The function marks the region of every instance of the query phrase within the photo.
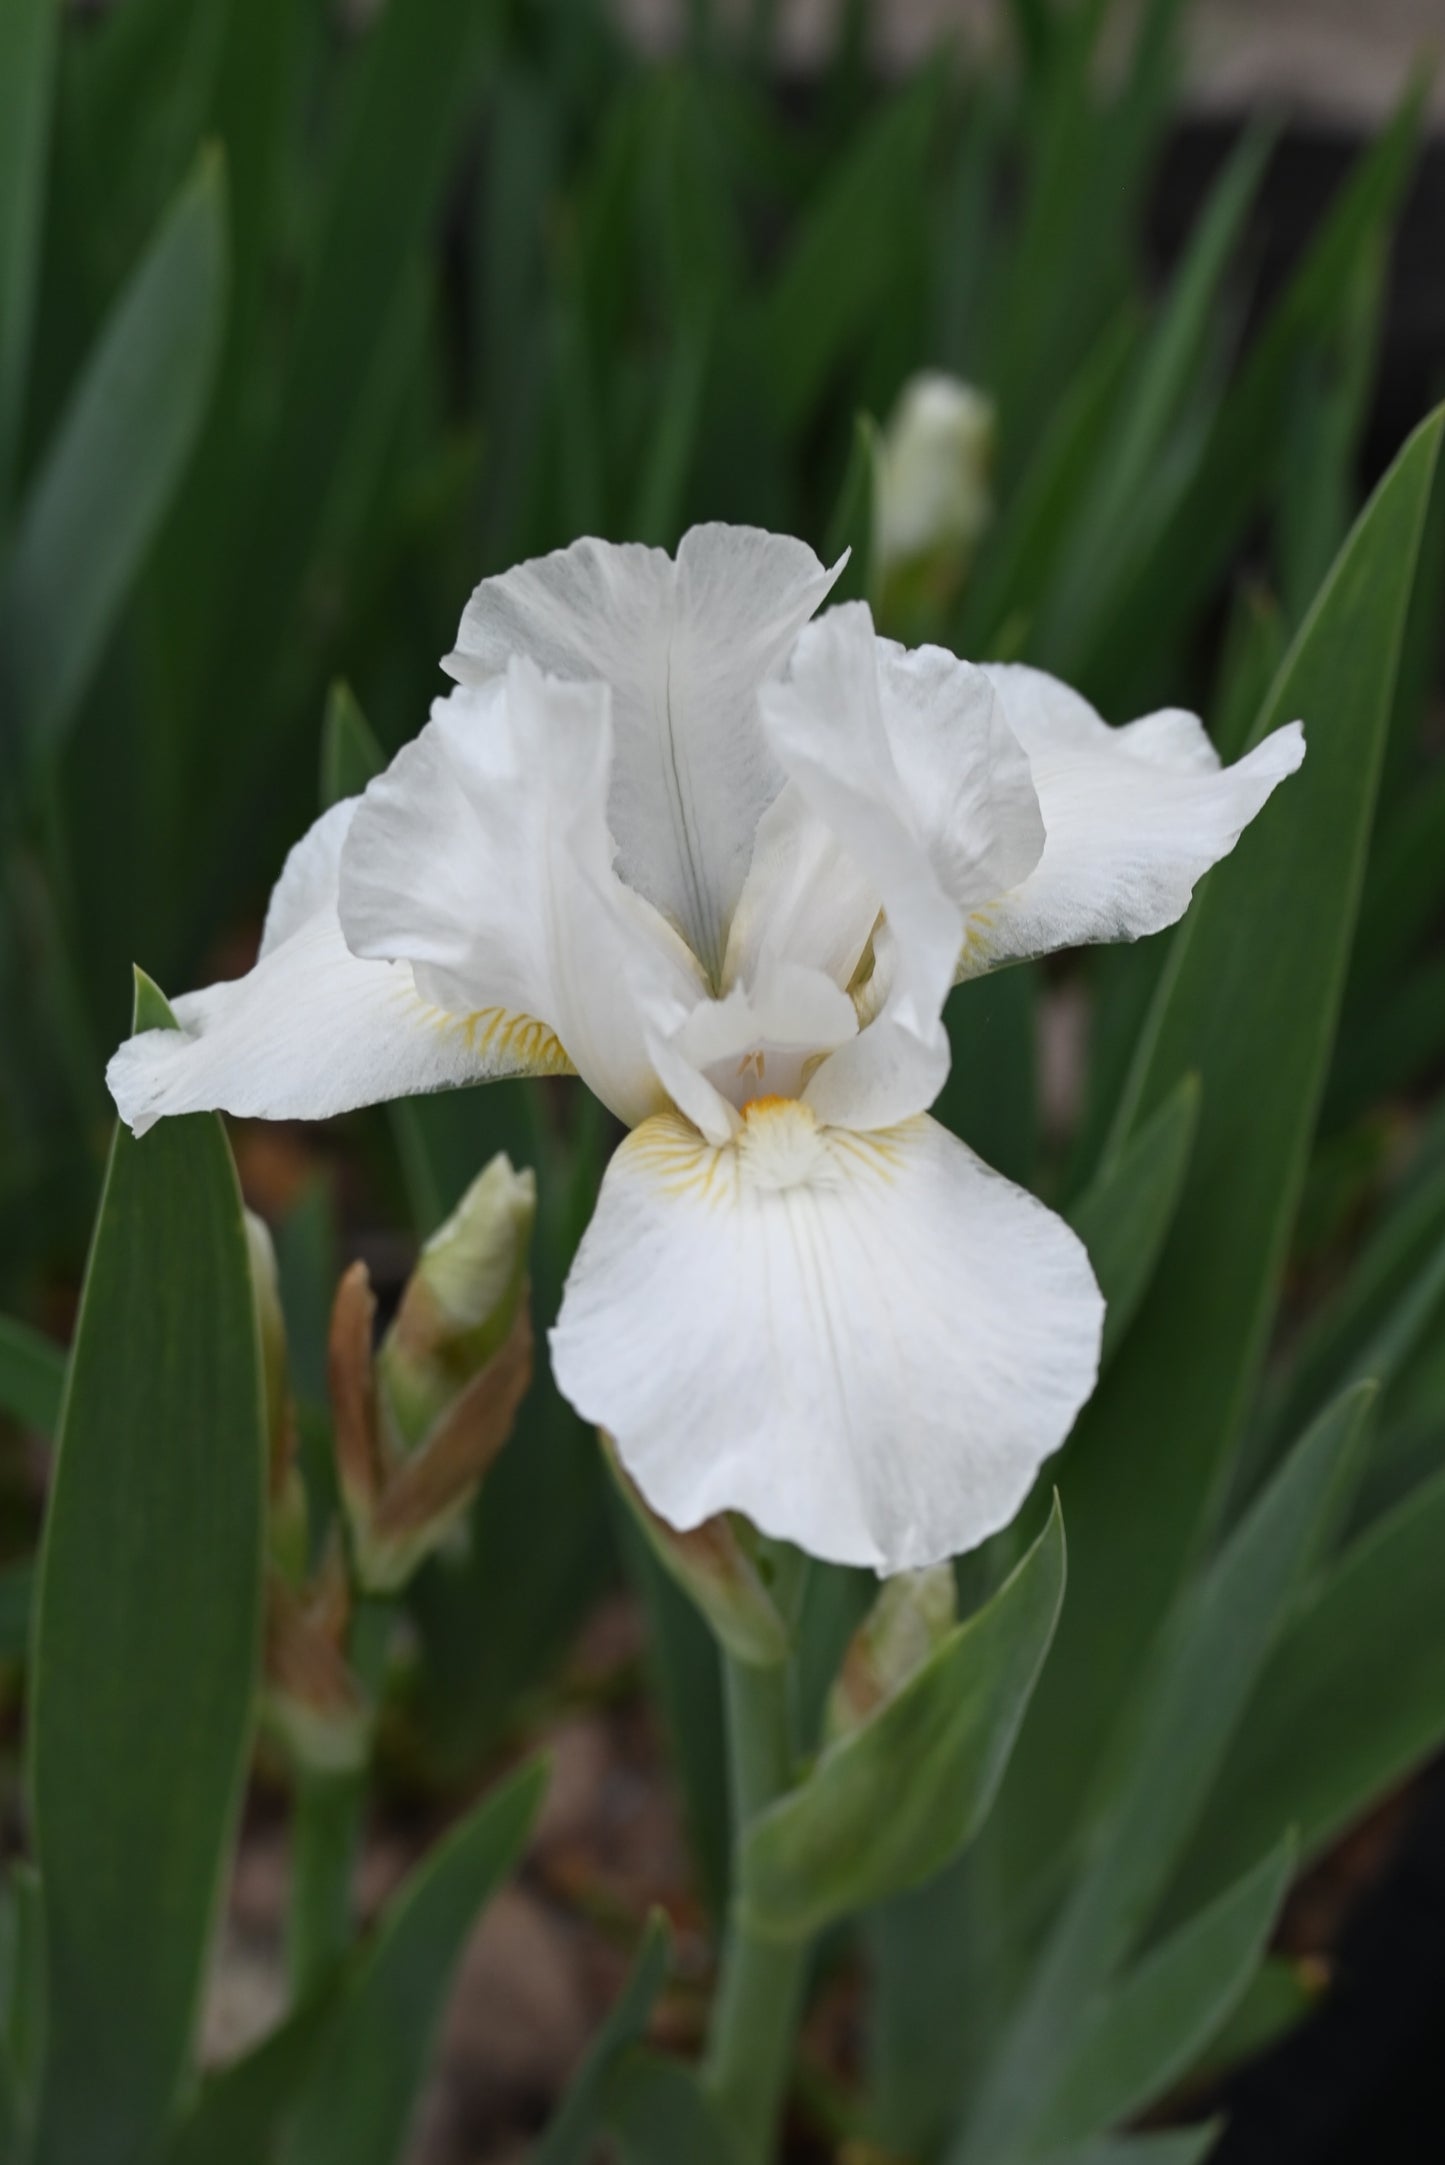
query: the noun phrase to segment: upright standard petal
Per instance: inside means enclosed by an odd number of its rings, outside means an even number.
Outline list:
[[[1010,724],[1028,755],[1047,833],[1039,865],[1021,883],[970,912],[959,975],[974,976],[1004,962],[1081,944],[1139,938],[1173,924],[1184,914],[1198,879],[1230,851],[1281,780],[1299,768],[1306,747],[1299,722],[1279,730],[1230,768],[1222,768],[1198,718],[1171,709],[1113,729],[1075,692],[1042,672],[1022,665],[988,665],[985,672],[999,693]]]
[[[1014,1516],[1043,1460],[1061,1444],[1095,1380],[1103,1306],[1082,1243],[1044,1206],[991,1171],[929,1117],[865,1135],[821,1126],[804,1102],[775,1099],[749,1105],[736,1141],[716,1148],[673,1113],[644,1123],[616,1153],[568,1283],[551,1350],[558,1384],[583,1417],[606,1430],[652,1508],[682,1530],[728,1509],[817,1556],[889,1572],[926,1565],[971,1548]]]
[[[886,1127],[931,1105],[948,1071],[948,1044],[941,1017],[960,942],[962,914],[940,886],[889,748],[881,710],[877,641],[866,604],[851,604],[832,610],[799,638],[786,677],[764,689],[765,726],[788,776],[876,891],[886,919],[887,940],[877,950],[887,961],[887,983],[867,1028],[823,1063],[807,1086],[808,1101],[822,1121],[861,1128]]]
[[[879,914],[880,902],[874,885],[794,781],[787,781],[760,821],[748,874],[732,921],[722,975],[723,989],[754,979],[761,971],[782,962],[822,971],[843,989],[850,985],[865,953]]]
[[[877,641],[881,712],[889,749],[914,820],[941,887],[965,912],[1024,881],[1039,863],[1045,845],[1045,824],[1029,760],[985,671],[934,645],[908,649],[892,641]]]
[[[180,1029],[146,1031],[122,1044],[107,1067],[107,1081],[122,1117],[139,1135],[163,1116],[208,1109],[264,1118],[319,1119],[366,1104],[509,1074],[568,1072],[568,1060],[551,1031],[531,1015],[497,1009],[446,1013],[420,994],[408,965],[358,959],[347,947],[337,915],[339,863],[360,799],[334,805],[291,851],[272,897],[258,962],[246,976],[180,997],[173,1005]]]
[[[675,561],[660,550],[588,539],[482,582],[466,607],[456,648],[444,664],[463,684],[482,685],[521,653],[556,677],[603,680],[612,687],[616,748],[608,809],[622,878],[666,916],[697,954],[714,985],[720,984],[729,924],[748,869],[755,830],[781,781],[758,724],[757,694],[835,578],[802,542],[745,527],[704,524],[685,534]]]
[[[431,722],[366,791],[343,855],[340,910],[346,937],[357,954],[405,961],[423,993],[448,1010],[524,1011],[548,1025],[589,1087],[627,1124],[635,1124],[666,1102],[648,1054],[644,1018],[649,1009],[686,1010],[703,992],[700,971],[689,951],[652,906],[623,887],[614,870],[606,807],[611,745],[607,686],[546,679],[530,661],[514,660],[504,677],[437,702]]]

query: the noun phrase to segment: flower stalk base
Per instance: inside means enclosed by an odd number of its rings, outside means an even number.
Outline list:
[[[808,1966],[809,1942],[761,1936],[745,1919],[735,1891],[726,1936],[721,1976],[704,2070],[705,2086],[735,2136],[742,2165],[769,2165],[775,2153],[778,2123],[785,2095]],[[753,1666],[728,1656],[725,1665],[734,1827],[734,1858],[751,1821],[791,1785],[793,1760],[787,1665]]]

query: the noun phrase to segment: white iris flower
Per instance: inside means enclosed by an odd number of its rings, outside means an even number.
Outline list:
[[[146,1031],[119,1048],[108,1075],[121,1114],[139,1134],[160,1116],[200,1109],[312,1119],[378,1100],[510,1074],[576,1072],[627,1127],[569,1280],[551,1348],[557,1381],[581,1415],[608,1432],[651,1506],[681,1529],[728,1509],[822,1557],[896,1572],[965,1551],[1009,1520],[1094,1386],[1103,1306],[1083,1246],[1055,1214],[990,1169],[928,1115],[950,1064],[941,1009],[956,979],[1069,944],[1136,937],[1168,926],[1304,751],[1296,723],[1223,772],[1196,718],[1171,710],[1114,730],[1066,687],[1027,667],[982,668],[877,638],[866,606],[843,605],[810,624],[835,575],[793,539],[718,524],[692,529],[676,554],[587,540],[480,585],[446,664],[458,685],[365,796],[327,811],[287,859],[251,974],[179,999],[180,1032]]]

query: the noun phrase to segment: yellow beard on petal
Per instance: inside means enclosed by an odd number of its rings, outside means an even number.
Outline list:
[[[800,1099],[766,1093],[745,1103],[738,1133],[728,1142],[712,1144],[682,1115],[671,1111],[646,1120],[626,1139],[619,1154],[648,1169],[663,1193],[680,1200],[689,1198],[719,1205],[737,1201],[746,1190],[755,1195],[784,1192],[807,1184],[822,1187],[867,1173],[889,1184],[900,1161],[902,1139],[914,1121],[889,1130],[859,1132],[821,1125],[809,1105]]]

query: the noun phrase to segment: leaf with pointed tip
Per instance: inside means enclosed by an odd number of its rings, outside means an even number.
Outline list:
[[[1074,2049],[1080,2008],[1109,1983],[1145,1932],[1193,1831],[1256,1681],[1296,1598],[1322,1535],[1356,1476],[1374,1390],[1365,1385],[1343,1395],[1304,1436],[1200,1581],[1184,1595],[1105,1769],[1104,1800],[1089,1842],[1086,1868],[1077,1879],[985,2080],[978,2104],[950,2157],[950,2165],[1000,2165],[1027,2138],[1032,2103]],[[1287,1821],[1271,1826],[1264,1840],[1277,1841]]]
[[[1261,1960],[1289,1880],[1294,1854],[1293,1839],[1287,1836],[1252,1872],[1145,1958],[1116,1987],[1094,2015],[1081,2021],[1073,2048],[1052,2088],[1044,2094],[1026,2153],[1030,2159],[1044,2160],[1074,2144],[1104,2134],[1162,2096],[1195,2059],[1237,2004]]]
[[[607,2086],[621,2057],[641,2039],[666,1976],[670,1950],[670,1934],[663,1912],[652,1911],[627,1984],[592,2043],[547,2130],[531,2154],[530,2165],[586,2165],[602,2126]]]
[[[1408,600],[1445,417],[1443,410],[1414,434],[1362,514],[1256,722],[1256,740],[1298,714],[1307,719],[1307,758],[1200,892],[1174,940],[1121,1106],[1107,1163],[1192,1071],[1203,1084],[1196,1137],[1174,1221],[1136,1325],[1078,1424],[1060,1472],[1073,1557],[1068,1640],[1044,1679],[1012,1767],[999,1829],[1020,1885],[1059,1852],[1146,1642],[1217,1513],[1272,1319],[1335,1029]]]
[[[1231,1877],[1264,1831],[1292,1822],[1299,1828],[1302,1854],[1311,1858],[1440,1747],[1445,1731],[1445,1474],[1439,1474],[1354,1543],[1312,1593],[1265,1668],[1190,1852],[1169,1914],[1208,1898]]]
[[[848,561],[829,595],[832,605],[851,600],[874,601],[876,588],[875,577],[876,507],[881,440],[877,423],[869,413],[856,414],[848,461],[826,539],[825,560],[831,565],[847,550]]]
[[[545,1788],[547,1767],[534,1761],[490,1793],[416,1868],[385,1912],[374,1941],[347,1986],[288,2122],[280,2153],[282,2165],[398,2165],[420,2093],[453,1971],[482,1908],[520,1858]]]
[[[37,1592],[30,1773],[47,1951],[46,2014],[35,2165],[85,2157],[91,2165],[122,2165],[159,2147],[189,2062],[201,1988],[243,1784],[260,1650],[265,1443],[256,1323],[240,1192],[220,1119],[202,1113],[166,1121],[142,1140],[117,1130],[86,1276],[57,1442]],[[165,1026],[170,1012],[149,981],[137,980],[136,1028]]]
[[[323,809],[364,792],[369,782],[381,772],[387,761],[349,685],[339,679],[330,689],[323,718],[320,797]]]
[[[937,1651],[868,1722],[825,1749],[802,1783],[749,1825],[738,1868],[743,1909],[758,1933],[782,1938],[809,1935],[828,1923],[931,1877],[975,1834],[988,1812],[1054,1632],[1063,1596],[1066,1549],[1057,1501],[1047,1526],[987,1606],[954,1628]]]
[[[277,2156],[285,2116],[316,2055],[337,2007],[336,1979],[316,1992],[259,2044],[222,2069],[206,2076],[164,2154],[163,2165],[272,2165]]]
[[[636,2047],[625,2054],[611,2076],[606,2097],[606,2124],[623,2165],[727,2165],[743,2165],[730,2134],[691,2069],[682,2062]]]

